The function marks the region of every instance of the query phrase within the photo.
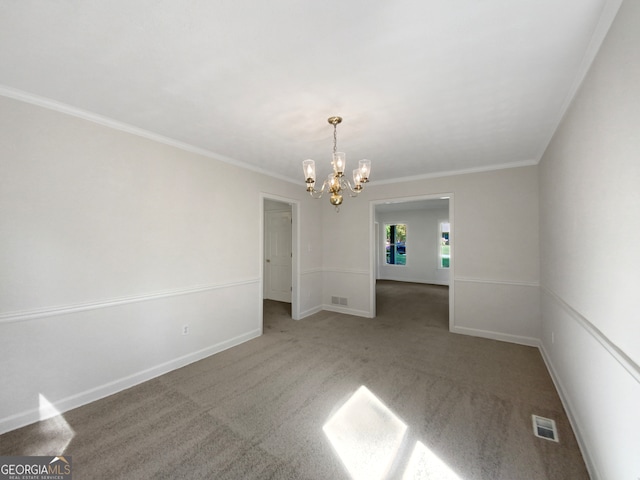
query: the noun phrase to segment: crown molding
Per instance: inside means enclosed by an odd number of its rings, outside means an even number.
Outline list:
[[[601,11],[598,22],[592,34],[591,38],[580,63],[577,73],[562,103],[557,116],[557,120],[550,129],[547,136],[548,140],[544,145],[537,157],[537,163],[541,160],[550,144],[583,82],[605,38],[618,12],[623,0],[607,0],[604,4]]]
[[[487,172],[505,169],[525,167],[528,166],[534,166],[538,164],[538,160],[531,159],[521,161],[511,162],[467,169],[436,172],[427,174],[410,176],[384,180],[373,181],[369,182],[368,186],[376,186],[390,184],[401,183],[453,176]]]
[[[191,153],[199,155],[229,164],[290,183],[300,184],[290,178],[266,170],[202,148],[131,125],[123,122],[44,97],[3,85],[0,85],[0,95],[78,118],[130,134],[160,143]]]

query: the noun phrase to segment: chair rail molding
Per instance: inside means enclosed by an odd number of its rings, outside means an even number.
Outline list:
[[[33,320],[46,317],[65,315],[71,313],[107,308],[122,305],[198,293],[209,291],[259,283],[260,278],[254,278],[232,282],[201,285],[149,293],[89,302],[57,306],[0,314],[0,324],[11,323]]]

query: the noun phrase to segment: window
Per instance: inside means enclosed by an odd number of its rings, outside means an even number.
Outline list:
[[[385,225],[386,233],[386,263],[390,265],[406,265],[406,245],[407,229],[405,224],[394,224],[392,225]]]
[[[439,255],[439,268],[445,269],[449,268],[450,264],[450,246],[449,242],[450,226],[449,222],[440,222]]]

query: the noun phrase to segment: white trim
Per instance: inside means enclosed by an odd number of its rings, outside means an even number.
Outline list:
[[[258,337],[262,334],[261,329],[257,329],[233,338],[185,355],[133,374],[70,396],[55,402],[53,406],[58,412],[62,413],[98,400],[149,380],[169,372],[205,358]],[[0,419],[0,434],[40,421],[40,413],[38,408],[33,408],[5,418]]]
[[[324,306],[320,305],[304,311],[300,313],[300,319],[302,319],[320,312],[323,311],[323,307]]]
[[[529,337],[518,335],[507,334],[503,333],[458,326],[452,326],[450,332],[466,335],[484,338],[501,341],[535,347],[539,347],[541,343],[539,339],[533,337]]]
[[[623,0],[606,0],[599,16],[598,22],[593,32],[589,43],[583,56],[576,75],[566,95],[560,108],[555,122],[549,129],[547,136],[548,140],[538,154],[536,164],[541,160],[559,127],[584,80],[615,18]]]
[[[370,251],[369,260],[369,296],[370,294],[369,303],[370,317],[375,318],[377,314],[376,309],[376,284],[378,277],[381,252],[379,242],[381,238],[376,236],[381,233],[379,222],[377,222],[375,209],[376,205],[383,202],[377,200],[369,202],[369,247]]]
[[[46,317],[63,315],[85,311],[112,307],[121,305],[141,302],[160,299],[177,296],[199,293],[212,290],[230,288],[238,286],[254,284],[259,282],[259,278],[221,284],[213,284],[190,287],[145,294],[114,298],[106,300],[59,306],[30,310],[0,314],[0,324],[27,321]]]
[[[468,277],[455,277],[454,280],[455,282],[470,283],[493,284],[515,286],[536,287],[540,287],[539,282],[512,281],[508,280],[485,279]]]
[[[369,275],[370,272],[367,270],[357,269],[335,268],[324,268],[323,271],[325,273],[334,273],[354,275]]]
[[[375,186],[416,181],[445,177],[478,173],[489,172],[499,170],[537,165],[540,159],[530,159],[528,160],[518,161],[471,168],[459,170],[437,172],[426,174],[383,180],[372,181],[368,184],[371,186]]]
[[[449,197],[449,220],[450,228],[449,237],[450,255],[449,278],[449,332],[455,327],[455,281],[452,280],[455,278],[455,265],[454,256],[456,239],[454,214],[455,208],[455,195],[451,193],[444,195]]]
[[[316,274],[320,273],[320,274],[324,272],[324,269],[321,267],[315,267],[309,269],[303,270],[299,273],[302,275],[309,275]]]
[[[573,414],[575,407],[566,394],[558,375],[551,362],[549,356],[544,347],[544,345],[541,341],[539,348],[541,355],[549,373],[556,390],[558,393],[575,437],[577,441],[588,471],[591,478],[596,479],[601,478],[596,467],[595,463],[589,454],[587,446],[581,434],[582,430],[577,419]]]
[[[180,149],[184,151],[200,155],[274,178],[298,185],[301,183],[290,178],[220,154],[146,130],[142,128],[119,121],[63,103],[0,84],[0,95],[78,118],[110,128]]]
[[[372,318],[371,313],[366,311],[348,308],[331,304],[325,304],[322,306],[322,310],[338,313],[349,315],[357,316],[361,317]]]
[[[546,294],[574,320],[591,336],[602,345],[607,352],[634,378],[636,382],[640,383],[640,367],[629,357],[612,342],[595,326],[591,322],[552,291],[543,286],[542,291]]]

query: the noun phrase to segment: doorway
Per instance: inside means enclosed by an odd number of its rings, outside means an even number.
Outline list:
[[[421,327],[426,327],[449,330],[448,305],[449,296],[448,292],[449,287],[445,285],[440,285],[423,283],[403,282],[388,280],[377,280],[376,285],[376,317],[380,320],[396,321],[400,319],[408,325],[415,325]]]
[[[284,203],[265,200],[264,259],[264,299],[274,300],[291,304],[292,296],[292,214],[290,206]]]
[[[299,242],[299,201],[269,194],[261,194],[261,235],[260,239],[261,261],[260,273],[261,283],[260,293],[262,297],[261,305],[264,309],[266,303],[277,303],[289,313],[290,318],[299,320],[299,266],[298,262]]]
[[[398,293],[397,288],[407,287],[407,294],[413,289],[433,286],[426,296],[437,298],[438,309],[445,314],[442,320],[450,331],[454,319],[453,232],[453,195],[449,193],[419,197],[409,197],[371,202],[371,259],[370,264],[371,280],[371,310],[376,317],[378,295],[382,286],[384,294],[388,294],[387,290]],[[388,304],[396,304],[385,298],[381,299]]]

